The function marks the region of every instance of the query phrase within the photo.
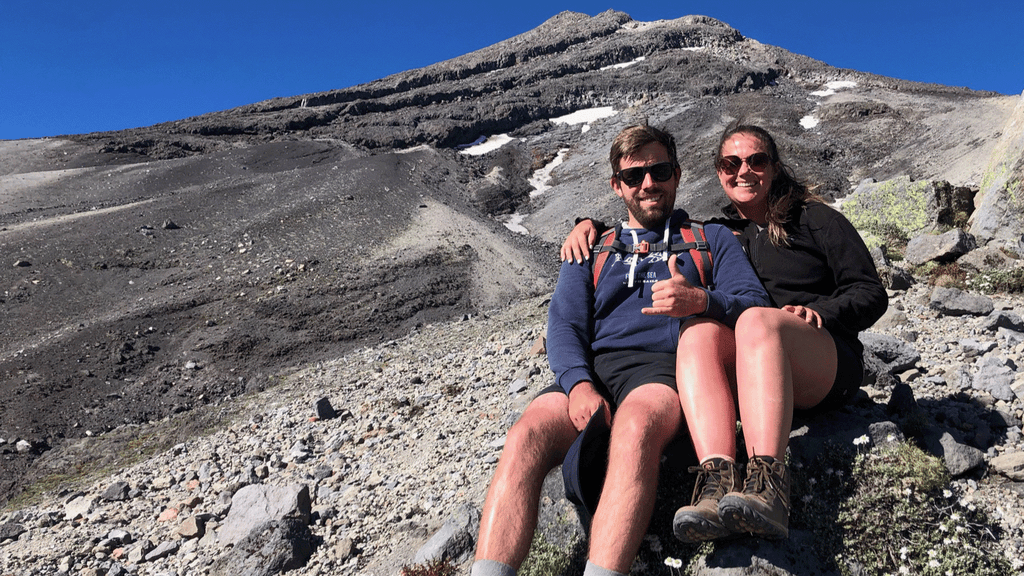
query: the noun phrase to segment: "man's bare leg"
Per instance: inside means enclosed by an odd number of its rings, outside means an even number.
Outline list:
[[[564,459],[566,453],[578,434],[568,417],[568,397],[563,394],[555,392],[541,395],[530,403],[520,419],[510,430],[484,504],[475,559],[501,562],[517,570],[526,558],[536,528],[540,493],[545,476]]]
[[[601,567],[621,573],[628,573],[649,523],[655,500],[660,460],[663,450],[679,429],[681,421],[681,414],[677,392],[662,384],[646,384],[632,391],[619,407],[613,420],[609,450],[609,463],[601,498],[592,522],[590,552],[590,562]]]

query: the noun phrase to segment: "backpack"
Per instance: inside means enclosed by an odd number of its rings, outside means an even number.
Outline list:
[[[703,222],[686,219],[679,230],[685,243],[671,244],[667,247],[670,253],[677,253],[685,250],[689,252],[697,268],[702,285],[709,290],[713,289],[712,260],[709,244],[706,239]],[[644,241],[637,245],[625,244],[617,240],[622,228],[621,223],[604,232],[594,247],[593,282],[595,290],[610,252],[633,254],[645,254],[652,252],[664,251],[666,247],[664,241],[654,244]]]

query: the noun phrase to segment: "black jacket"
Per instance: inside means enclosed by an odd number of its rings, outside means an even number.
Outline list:
[[[786,229],[789,235],[789,247],[776,247],[770,243],[766,229],[760,229],[753,221],[738,219],[715,219],[710,222],[722,224],[736,231],[756,272],[776,306],[804,305],[819,313],[826,328],[836,337],[841,338],[860,354],[864,350],[856,334],[868,328],[885,313],[888,303],[887,294],[879,278],[872,258],[859,234],[843,215],[819,201],[795,206]]]

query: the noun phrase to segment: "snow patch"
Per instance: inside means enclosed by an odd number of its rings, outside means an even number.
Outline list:
[[[531,198],[535,197],[550,189],[549,183],[551,174],[554,168],[563,163],[565,155],[569,149],[561,149],[553,160],[543,167],[535,171],[533,175],[529,180],[530,185],[535,189],[529,193]]]
[[[812,115],[807,115],[800,120],[800,125],[805,129],[809,130],[814,128],[819,125],[819,120]]]
[[[603,118],[614,116],[616,113],[613,107],[602,107],[580,110],[560,117],[552,118],[550,121],[556,124],[565,124],[572,125],[583,124],[582,132],[585,132],[589,130],[590,123]]]
[[[506,134],[499,134],[489,137],[482,137],[482,141],[479,139],[471,145],[463,149],[460,153],[467,155],[475,156],[482,155],[497,149],[506,144],[515,140]]]
[[[825,84],[825,90],[817,91],[809,93],[811,96],[824,97],[835,94],[838,90],[856,87],[858,83],[851,81],[833,81]]]
[[[646,59],[646,56],[641,56],[629,62],[621,63],[603,67],[598,70],[602,71],[613,69],[623,69],[634,65]]]

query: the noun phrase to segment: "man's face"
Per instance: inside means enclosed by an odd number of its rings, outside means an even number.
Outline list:
[[[644,174],[641,182],[631,186],[614,175],[611,179],[611,185],[616,194],[624,200],[629,214],[629,226],[652,229],[661,227],[673,210],[681,172],[678,167],[673,167],[671,176],[667,181],[658,182],[650,172]],[[619,170],[640,167],[648,167],[663,163],[674,163],[669,157],[667,150],[662,144],[654,142],[642,147],[637,154],[623,158],[619,164]]]

